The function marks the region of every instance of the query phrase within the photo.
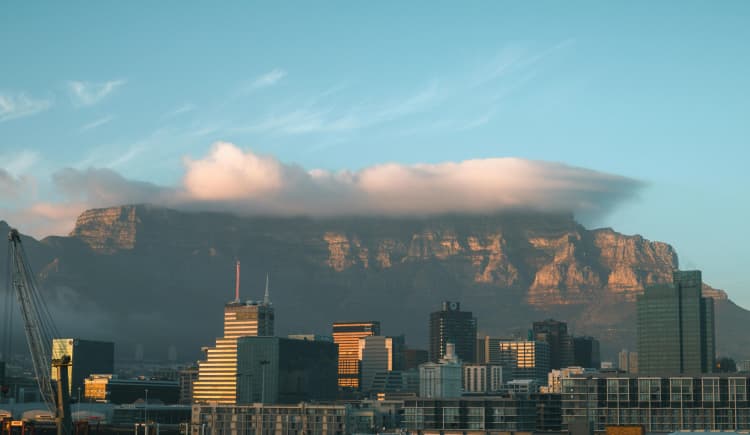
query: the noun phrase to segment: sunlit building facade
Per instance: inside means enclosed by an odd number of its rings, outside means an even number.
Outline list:
[[[550,371],[550,351],[549,344],[543,341],[521,340],[502,340],[497,343],[499,350],[497,360],[492,362],[503,366],[509,369],[511,379],[530,379],[538,381],[542,385],[546,385],[548,372]]]
[[[362,322],[335,322],[333,325],[333,342],[338,345],[338,386],[342,388],[347,388],[360,389],[360,346],[359,339],[371,336],[376,336],[380,335],[380,322],[376,321],[366,321]]]
[[[69,393],[73,398],[77,398],[79,393],[83,394],[84,388],[84,380],[91,374],[111,374],[114,370],[114,343],[73,338],[58,338],[53,340],[52,347],[52,360],[59,359],[66,355],[72,359],[68,367]],[[52,369],[52,379],[57,381],[57,371]]]
[[[245,336],[274,336],[274,310],[267,298],[262,302],[249,301],[245,302],[234,301],[227,304],[224,310],[224,337],[216,339],[216,345],[205,349],[207,359],[198,362],[198,377],[193,386],[193,401],[203,403],[235,404],[237,399],[237,338]]]

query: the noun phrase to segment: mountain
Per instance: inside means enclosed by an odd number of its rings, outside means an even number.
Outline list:
[[[260,299],[268,272],[278,334],[309,332],[329,334],[331,321],[353,319],[380,319],[384,334],[406,334],[408,344],[425,347],[429,313],[439,307],[441,300],[458,300],[478,317],[480,334],[523,334],[532,321],[551,317],[567,321],[574,333],[600,337],[607,358],[623,347],[635,348],[635,297],[645,286],[671,281],[671,271],[678,266],[678,256],[669,244],[621,234],[609,228],[588,230],[568,215],[518,213],[483,216],[447,216],[412,218],[358,217],[321,219],[276,217],[241,217],[223,213],[183,212],[143,204],[85,211],[68,237],[48,237],[39,242],[28,238],[23,241],[63,334],[117,341],[119,357],[131,356],[137,342],[146,345],[147,358],[165,358],[169,345],[175,345],[183,358],[198,358],[200,346],[209,345],[222,332],[222,305],[233,297],[235,259],[242,261],[242,298]],[[725,292],[705,286],[704,293],[717,301],[719,350],[735,357],[748,357],[750,340],[741,333],[750,313],[729,301]]]

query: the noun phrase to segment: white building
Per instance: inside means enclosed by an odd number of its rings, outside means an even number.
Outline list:
[[[467,364],[463,366],[463,388],[465,393],[492,393],[501,391],[503,386],[503,375],[502,366],[493,364]]]
[[[419,366],[420,378],[420,397],[425,398],[457,398],[461,396],[462,390],[462,366],[460,361],[455,353],[455,347],[453,343],[447,343],[445,356],[437,363],[428,362]]]
[[[561,370],[551,370],[548,376],[548,382],[546,387],[542,386],[539,390],[543,393],[554,393],[558,394],[562,393],[562,380],[570,378],[573,375],[578,375],[589,372],[594,370],[588,370],[582,367],[573,366],[560,369]]]

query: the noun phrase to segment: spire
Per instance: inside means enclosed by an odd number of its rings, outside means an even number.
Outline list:
[[[236,274],[235,295],[235,302],[240,302],[240,296],[239,292],[240,286],[240,262],[238,259],[236,262]]]
[[[270,300],[269,287],[269,275],[267,272],[266,279],[266,283],[264,297],[263,301],[264,305],[269,305],[271,304]]]

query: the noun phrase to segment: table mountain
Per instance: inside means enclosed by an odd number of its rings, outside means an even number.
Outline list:
[[[64,334],[116,340],[120,357],[131,355],[136,343],[146,344],[148,358],[166,358],[168,345],[176,345],[184,358],[196,358],[201,346],[210,344],[221,333],[222,305],[233,297],[234,259],[242,261],[242,297],[260,299],[267,272],[270,276],[278,333],[303,332],[329,333],[332,320],[380,319],[384,334],[404,334],[413,346],[425,347],[429,312],[438,308],[442,299],[458,300],[478,317],[480,333],[491,334],[523,333],[534,320],[551,317],[567,321],[575,334],[590,334],[602,339],[605,357],[610,357],[622,347],[635,348],[635,296],[647,286],[671,281],[671,271],[679,266],[677,254],[669,244],[621,234],[609,228],[588,230],[568,215],[520,213],[479,216],[455,215],[413,218],[359,217],[319,219],[280,217],[243,217],[222,213],[184,212],[140,204],[85,211],[68,237],[48,237],[39,242],[26,238],[26,248]],[[750,321],[750,313],[732,303],[724,292],[705,285],[704,294],[717,299],[719,350],[736,357],[747,357],[750,340],[742,335],[742,323]]]

